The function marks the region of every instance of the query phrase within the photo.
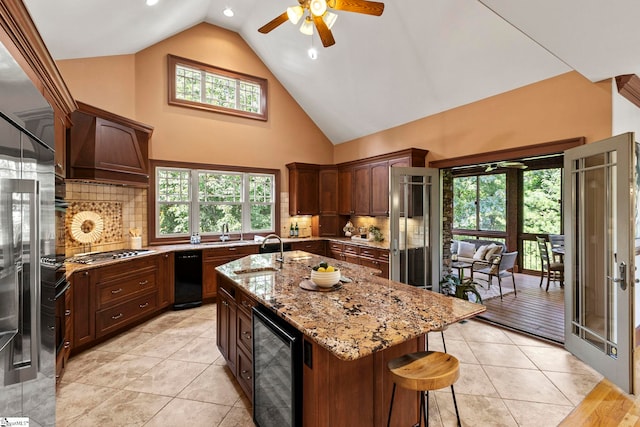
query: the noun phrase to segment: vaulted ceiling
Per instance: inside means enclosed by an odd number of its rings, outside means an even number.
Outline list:
[[[287,21],[267,35],[256,30],[294,4],[296,0],[160,0],[154,7],[145,6],[145,0],[23,0],[55,60],[134,53],[201,22],[207,22],[239,33],[331,141],[337,144],[393,127],[573,70],[594,81],[625,74],[640,74],[640,32],[635,27],[640,17],[640,2],[633,0],[386,0],[384,14],[379,17],[341,11],[333,29],[336,45],[323,49],[317,35],[305,36]],[[306,54],[312,44],[319,49],[318,59],[312,60]],[[236,15],[229,19],[221,13],[228,5]]]

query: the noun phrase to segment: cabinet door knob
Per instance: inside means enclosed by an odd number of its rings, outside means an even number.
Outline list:
[[[114,320],[115,320],[119,319],[123,317],[123,314],[122,313],[118,313],[120,314],[110,317]]]
[[[121,289],[120,287],[119,289],[111,290],[111,294],[115,294],[114,295],[119,293],[123,291],[122,287]]]
[[[140,281],[139,284],[141,286],[143,286],[149,283],[148,280],[143,280],[145,281]]]
[[[145,302],[144,304],[140,304],[139,307],[140,308],[142,309],[147,307],[148,305],[149,307],[149,302]]]

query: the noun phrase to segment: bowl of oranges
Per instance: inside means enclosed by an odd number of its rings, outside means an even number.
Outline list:
[[[341,276],[340,270],[332,266],[325,262],[321,262],[321,263],[313,267],[311,273],[311,281],[319,287],[324,288],[329,288],[339,283]]]

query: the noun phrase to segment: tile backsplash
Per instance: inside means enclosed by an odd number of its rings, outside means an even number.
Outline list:
[[[66,214],[65,225],[65,255],[69,256],[88,251],[105,251],[130,248],[129,229],[138,228],[142,231],[142,245],[146,246],[148,242],[147,227],[147,189],[120,186],[67,180],[66,185],[66,201],[70,204]],[[103,231],[94,243],[84,244],[77,241],[73,238],[71,227],[74,216],[83,211],[95,212],[103,221]]]

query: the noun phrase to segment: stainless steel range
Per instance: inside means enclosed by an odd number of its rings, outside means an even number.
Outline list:
[[[82,264],[98,264],[118,259],[132,258],[137,256],[151,253],[156,251],[152,250],[141,249],[137,250],[119,250],[103,252],[80,254],[66,259],[66,262]]]

